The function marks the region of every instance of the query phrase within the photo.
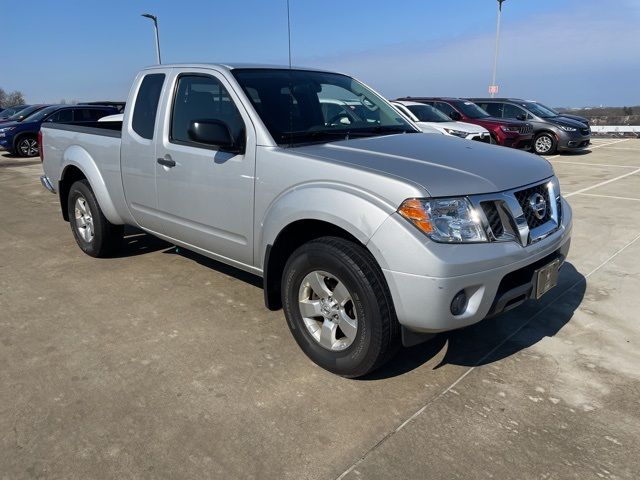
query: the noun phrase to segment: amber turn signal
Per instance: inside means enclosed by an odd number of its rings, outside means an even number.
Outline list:
[[[429,215],[422,201],[418,199],[406,199],[398,209],[398,213],[411,222],[418,228],[425,233],[428,234],[433,232],[433,226]]]

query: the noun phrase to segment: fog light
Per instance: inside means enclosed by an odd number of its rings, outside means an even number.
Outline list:
[[[465,292],[466,291],[462,290],[456,294],[451,303],[450,309],[452,314],[457,316],[461,314],[465,311],[467,304],[467,297]]]

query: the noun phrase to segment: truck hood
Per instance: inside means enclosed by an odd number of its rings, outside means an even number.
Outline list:
[[[554,174],[550,163],[538,156],[513,149],[441,135],[429,135],[416,133],[390,135],[334,142],[291,149],[303,154],[332,162],[348,164],[356,167],[373,170],[420,185],[433,197],[492,193],[507,190],[546,179]]]

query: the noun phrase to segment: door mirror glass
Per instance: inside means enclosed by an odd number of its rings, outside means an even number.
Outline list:
[[[525,114],[518,114],[516,117],[517,120],[523,121],[527,119],[527,115]]]
[[[457,121],[461,120],[462,118],[461,114],[460,113],[456,111],[452,111],[449,115],[452,120]]]
[[[195,142],[213,146],[217,146],[220,150],[231,151],[240,151],[234,141],[229,126],[223,121],[215,119],[206,119],[204,120],[195,120],[191,122],[188,131],[188,135],[191,140]]]

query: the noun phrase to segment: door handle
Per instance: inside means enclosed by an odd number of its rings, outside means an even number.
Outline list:
[[[157,158],[157,163],[163,166],[171,168],[176,166],[176,162],[173,160],[169,158]]]

